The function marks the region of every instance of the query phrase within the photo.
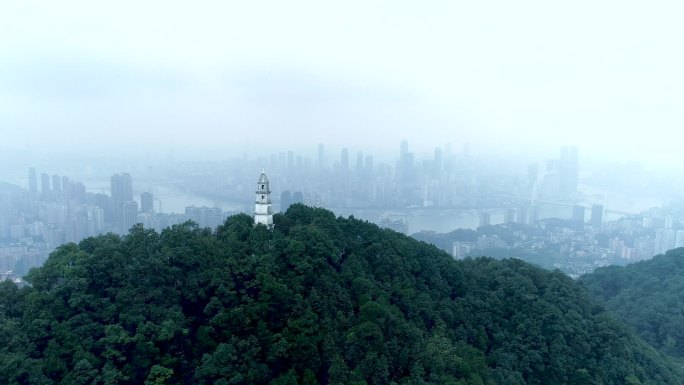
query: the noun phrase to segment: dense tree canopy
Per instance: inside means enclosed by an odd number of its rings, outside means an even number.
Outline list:
[[[679,358],[684,358],[684,247],[668,251],[665,255],[659,255],[650,260],[638,262],[624,267],[608,267],[597,269],[594,273],[582,276],[580,280],[586,287],[623,321],[634,328],[643,339],[662,351]]]
[[[336,218],[330,211],[297,205],[275,218],[275,229],[252,225],[252,218],[243,214],[231,217],[214,232],[189,223],[165,229],[161,234],[137,226],[125,237],[106,235],[59,247],[42,268],[34,269],[26,277],[32,286],[19,289],[9,282],[0,285],[0,382],[8,384],[276,384],[430,384],[477,385],[500,384],[681,384],[680,375],[668,360],[631,334],[591,299],[584,289],[559,272],[548,272],[517,260],[482,259],[455,261],[437,248],[354,218]]]

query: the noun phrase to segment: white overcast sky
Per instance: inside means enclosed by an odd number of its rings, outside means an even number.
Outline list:
[[[684,7],[680,1],[379,1],[67,1],[0,1],[0,150],[64,151],[160,148],[201,150],[278,148],[283,149],[326,143],[330,145],[396,151],[404,138],[419,152],[446,143],[472,142],[474,147],[507,148],[522,152],[568,144],[579,145],[584,154],[600,154],[647,163],[683,165],[684,127]]]

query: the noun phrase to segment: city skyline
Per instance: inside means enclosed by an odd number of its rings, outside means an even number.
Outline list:
[[[520,182],[526,191],[520,196],[533,201],[554,196],[561,192],[568,198],[578,189],[580,178],[579,166],[583,166],[582,183],[594,184],[600,181],[599,176],[608,172],[613,173],[613,179],[617,178],[622,180],[652,178],[659,175],[636,169],[604,168],[593,169],[588,173],[584,155],[578,158],[578,146],[564,146],[555,149],[555,153],[545,159],[537,159],[528,163],[523,159],[498,157],[474,156],[472,146],[465,144],[460,149],[448,145],[433,148],[431,153],[417,154],[405,139],[395,145],[393,157],[380,158],[373,154],[346,147],[334,147],[331,151],[325,143],[321,143],[303,154],[290,150],[267,153],[247,153],[224,160],[212,162],[200,162],[167,160],[162,163],[148,159],[142,160],[131,160],[128,166],[112,166],[95,171],[88,166],[86,174],[80,169],[59,172],[77,176],[80,180],[87,179],[86,188],[90,193],[112,192],[108,176],[105,189],[105,174],[117,173],[121,170],[137,170],[136,174],[143,175],[149,170],[161,171],[170,167],[190,167],[199,173],[217,172],[216,167],[223,164],[229,179],[243,184],[252,177],[242,173],[245,166],[257,173],[263,169],[276,172],[275,176],[289,181],[284,189],[293,189],[292,181],[301,186],[308,186],[318,178],[314,171],[330,171],[337,173],[346,169],[363,179],[380,177],[397,181],[410,180],[421,174],[421,184],[444,177],[440,170],[446,167],[461,178],[466,173],[475,172],[482,175],[509,175],[528,180]],[[24,175],[7,181],[29,188],[31,176]],[[57,175],[42,174],[41,179],[47,178],[48,185]],[[413,205],[424,205],[424,199],[416,197]],[[136,194],[149,190],[149,185],[137,190]],[[667,194],[658,194],[653,200],[664,199]],[[675,191],[670,194],[671,199],[678,199]],[[452,179],[448,184],[463,185]],[[594,197],[594,203],[605,203],[602,198],[598,202]],[[631,211],[621,206],[616,210]],[[137,205],[142,205],[141,199],[136,198]],[[235,176],[230,175],[230,169],[236,172]],[[598,192],[591,188],[593,196]],[[426,193],[418,191],[418,195],[422,196]],[[206,166],[207,170],[202,170],[202,165]],[[639,191],[629,191],[630,195]],[[79,162],[81,168],[84,162]]]
[[[601,204],[585,205],[576,191],[578,148],[562,146],[557,158],[545,161],[546,176],[535,175],[537,182],[552,183],[555,187],[545,187],[545,194],[556,194],[547,197],[568,208],[560,211],[549,208],[555,202],[544,200],[527,202],[513,201],[495,191],[483,193],[481,184],[475,196],[491,200],[467,202],[465,206],[446,207],[437,199],[451,198],[430,195],[429,188],[444,178],[452,178],[454,156],[435,150],[433,162],[415,161],[407,140],[399,144],[396,166],[379,163],[376,171],[371,155],[358,154],[355,163],[350,160],[349,151],[342,151],[331,167],[326,160],[324,146],[319,146],[316,166],[293,152],[282,152],[269,159],[275,161],[276,196],[274,204],[281,210],[271,211],[269,181],[263,172],[257,181],[256,208],[252,213],[249,204],[237,211],[227,212],[218,207],[186,205],[183,213],[169,214],[154,211],[154,194],[135,187],[131,173],[121,172],[110,176],[110,195],[86,192],[84,184],[65,175],[51,174],[31,167],[27,171],[28,185],[23,188],[0,188],[0,194],[5,203],[0,206],[0,268],[25,273],[29,267],[41,265],[51,250],[66,242],[78,242],[84,238],[108,232],[125,235],[135,223],[160,232],[169,226],[191,220],[203,227],[217,228],[230,214],[242,213],[255,214],[255,222],[271,225],[271,213],[282,211],[295,202],[331,209],[339,215],[345,212],[442,247],[458,259],[484,252],[497,257],[513,255],[535,261],[541,251],[553,257],[535,262],[547,268],[558,268],[575,277],[601,266],[616,263],[620,264],[648,258],[684,244],[684,216],[670,214],[660,208],[629,214],[617,219],[607,219],[608,210]],[[323,186],[340,177],[342,185],[330,185],[342,195],[330,195],[324,191],[311,195],[311,189],[291,193],[286,186],[300,186],[297,180],[304,172],[318,173]],[[474,216],[475,223],[452,227],[442,233],[415,226],[416,215],[428,218]],[[382,182],[384,177],[396,186],[385,193],[385,186],[365,196],[355,192],[354,185]],[[422,205],[407,206],[421,189],[424,193]],[[248,201],[249,190],[237,186]],[[363,201],[379,194],[379,201]],[[41,187],[38,191],[38,172],[41,172]],[[446,247],[444,238],[455,237]],[[462,158],[467,173],[468,156]],[[249,175],[258,162],[245,170]],[[373,211],[381,216],[364,217]],[[313,168],[308,171],[302,168],[306,163]],[[457,193],[468,195],[468,188]],[[522,185],[515,181],[511,186]],[[385,173],[395,167],[395,172]]]

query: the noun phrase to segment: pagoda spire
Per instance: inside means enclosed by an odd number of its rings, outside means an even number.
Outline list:
[[[261,223],[269,227],[273,226],[273,217],[270,194],[269,181],[264,170],[263,169],[257,183],[254,219],[255,225]]]

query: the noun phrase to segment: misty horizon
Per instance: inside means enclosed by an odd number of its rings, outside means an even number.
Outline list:
[[[549,154],[562,145],[579,145],[585,159],[642,164],[650,168],[679,167],[683,162],[670,156],[680,147],[676,138],[682,125],[681,70],[684,58],[674,50],[682,28],[675,16],[681,5],[672,2],[646,8],[622,2],[578,2],[569,7],[538,2],[478,4],[439,2],[419,7],[406,3],[324,5],[312,2],[229,5],[214,1],[191,7],[152,2],[142,4],[124,2],[109,6],[77,1],[57,5],[48,2],[31,4],[9,1],[0,6],[0,29],[7,38],[0,42],[0,151],[6,154],[26,152],[49,154],[89,153],[112,157],[171,152],[217,159],[224,152],[254,153],[311,148],[322,141],[367,152],[392,154],[400,140],[408,140],[419,154],[451,142],[456,147],[466,143],[486,154]]]

